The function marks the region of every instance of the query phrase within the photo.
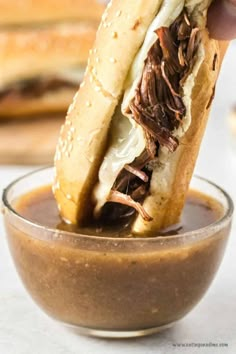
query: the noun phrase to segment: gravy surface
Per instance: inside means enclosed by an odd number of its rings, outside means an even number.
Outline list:
[[[48,227],[83,234],[100,236],[119,237],[132,237],[130,230],[130,222],[128,218],[118,222],[116,227],[112,226],[92,222],[90,227],[79,228],[75,225],[68,224],[62,220],[59,214],[56,202],[51,189],[51,185],[49,185],[37,189],[25,195],[18,200],[16,204],[16,209],[21,216],[34,222]],[[180,223],[164,230],[160,230],[158,234],[153,236],[173,235],[180,234],[202,228],[217,221],[223,215],[222,207],[216,200],[208,196],[194,190],[191,190],[188,195],[182,215]]]
[[[69,238],[50,238],[51,231],[40,232],[39,228],[24,227],[24,223],[16,222],[11,213],[6,213],[5,220],[9,246],[19,274],[32,297],[47,313],[60,321],[81,327],[94,329],[132,331],[158,327],[176,322],[192,309],[200,300],[209,286],[220,264],[228,237],[230,225],[228,224],[221,230],[214,228],[203,238],[197,236],[183,242],[169,242],[171,237],[166,241],[158,242],[158,238],[138,240],[134,242],[130,240],[120,239],[84,238],[79,236],[75,243]],[[54,228],[90,234],[126,237],[131,237],[129,223],[125,222],[112,229],[105,225],[95,225],[88,229],[78,229],[63,222],[60,218],[50,185],[31,192],[17,200],[14,207],[18,213],[34,222]],[[197,192],[190,190],[180,224],[158,234],[171,235],[177,231],[180,233],[204,227],[221,217],[223,207],[215,200]]]

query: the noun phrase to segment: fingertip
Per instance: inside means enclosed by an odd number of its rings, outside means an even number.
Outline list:
[[[212,3],[209,9],[208,14],[207,26],[209,30],[210,36],[215,39],[222,40],[228,40],[236,38],[236,0],[217,0]]]

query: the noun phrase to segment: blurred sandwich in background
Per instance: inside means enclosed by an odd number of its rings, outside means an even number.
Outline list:
[[[0,0],[0,136],[15,131],[14,135],[16,143],[11,149],[22,151],[22,159],[21,154],[9,153],[9,160],[5,150],[0,145],[0,162],[15,163],[11,156],[18,156],[16,163],[45,163],[50,162],[53,155],[58,133],[55,135],[55,130],[59,131],[60,125],[74,94],[77,90],[82,79],[89,51],[92,46],[100,19],[106,2],[97,0],[7,0]],[[36,139],[40,134],[40,129],[46,133],[45,126],[48,133],[44,139],[50,139],[49,143],[45,142],[45,146],[51,146],[49,154],[44,151],[42,159],[34,159],[31,150],[30,159],[26,156],[30,146],[26,149],[21,149],[24,140],[30,135],[29,141],[32,141],[32,133]],[[33,124],[29,122],[33,120],[38,120]],[[53,120],[52,125],[47,122]],[[53,128],[53,135],[49,130]],[[37,148],[42,150],[41,145]],[[53,136],[55,141],[51,142]]]
[[[104,10],[104,5],[107,1],[99,0],[0,0],[1,18],[1,25],[9,26],[16,25],[23,25],[31,24],[35,25],[50,22],[93,21],[95,22],[99,20]]]
[[[24,116],[26,115],[47,112],[58,112],[65,111],[70,103],[75,92],[83,76],[84,67],[86,63],[88,52],[92,45],[95,35],[96,27],[92,24],[60,24],[38,28],[34,28],[7,30],[0,31],[0,115],[5,117],[14,116]]]

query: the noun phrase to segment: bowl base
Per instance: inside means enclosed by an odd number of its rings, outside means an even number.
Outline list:
[[[119,330],[103,330],[84,327],[82,327],[74,325],[65,324],[66,327],[71,330],[76,334],[104,338],[111,338],[115,339],[141,337],[150,335],[161,332],[173,326],[176,322],[172,322],[172,323],[165,325],[145,329],[125,331]]]

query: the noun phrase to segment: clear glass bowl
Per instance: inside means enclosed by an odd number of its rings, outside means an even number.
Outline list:
[[[53,168],[46,168],[27,175],[10,184],[3,192],[4,220],[10,249],[17,270],[27,290],[38,305],[50,316],[87,334],[109,337],[130,337],[151,334],[170,326],[185,316],[202,298],[212,281],[222,260],[230,229],[233,210],[232,200],[222,189],[206,180],[198,177],[192,178],[191,187],[212,197],[222,204],[224,214],[221,219],[205,228],[179,235],[151,238],[131,238],[125,239],[82,235],[48,228],[25,219],[14,208],[13,203],[26,193],[40,187],[52,183]]]

